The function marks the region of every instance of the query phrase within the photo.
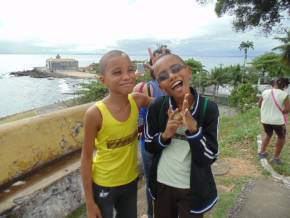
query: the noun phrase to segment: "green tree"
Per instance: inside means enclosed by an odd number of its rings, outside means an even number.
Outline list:
[[[242,69],[240,65],[234,65],[236,66],[231,66],[226,69],[230,72],[231,80],[231,85],[233,85],[235,87],[240,85],[243,81],[243,74]]]
[[[90,81],[87,83],[81,83],[81,88],[80,90],[76,92],[76,94],[81,96],[81,101],[84,103],[98,100],[103,98],[107,95],[108,91],[106,87],[104,85],[97,81]]]
[[[186,60],[185,59],[185,63],[189,66],[190,66],[193,74],[196,74],[198,72],[207,72],[201,62],[193,59],[194,58],[190,58]]]
[[[271,52],[270,53],[266,53],[253,59],[252,64],[262,75],[262,77],[266,77],[265,76],[266,71],[268,74],[268,76],[273,77],[281,75],[290,75],[290,68],[284,65],[281,61],[281,55]]]
[[[252,41],[248,41],[248,39],[246,42],[244,41],[241,42],[239,48],[239,49],[244,51],[244,63],[243,65],[245,70],[245,66],[247,59],[248,55],[248,51],[250,48],[254,49],[254,45]]]
[[[245,31],[246,29],[250,29],[258,27],[265,33],[267,34],[273,31],[277,26],[283,26],[282,21],[288,19],[290,15],[290,0],[217,0],[215,7],[216,14],[220,17],[226,14],[233,15],[234,17],[233,25],[236,31]],[[201,2],[205,2],[205,0],[197,0]]]
[[[204,93],[205,87],[208,86],[208,77],[207,72],[201,62],[193,59],[194,58],[190,58],[186,60],[185,59],[185,63],[191,68],[192,72],[192,82],[193,86],[197,88],[200,92]]]
[[[244,75],[244,83],[257,84],[260,77],[260,73],[259,72],[254,66],[250,66],[249,68],[248,66],[246,72],[248,73]]]
[[[224,87],[227,83],[228,85],[230,81],[230,75],[226,68],[218,67],[216,67],[210,71],[209,80],[209,85],[213,85],[214,87],[213,91],[214,91],[213,95],[216,95],[220,85]]]
[[[285,44],[283,44],[277,47],[273,48],[273,50],[280,50],[282,53],[282,62],[288,67],[290,67],[290,28],[287,32],[286,28],[285,31],[286,36],[284,37],[276,37],[274,38]]]
[[[205,71],[201,71],[199,72],[198,72],[192,75],[192,84],[199,92],[204,93],[205,91],[205,87],[206,87],[210,85],[209,80],[208,73]]]
[[[254,45],[252,41],[248,41],[248,39],[246,42],[242,41],[239,47],[239,49],[244,51],[244,61],[243,65],[242,80],[242,84],[244,81],[244,79],[246,71],[246,64],[248,55],[248,51],[250,48],[254,49]]]
[[[216,80],[219,85],[223,86],[227,85],[238,86],[241,82],[242,84],[242,69],[240,65],[239,64],[237,65],[231,65],[226,67],[220,68],[218,67],[211,70],[211,77],[212,81]]]

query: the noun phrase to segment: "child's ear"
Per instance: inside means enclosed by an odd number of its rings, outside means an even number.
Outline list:
[[[103,84],[104,84],[104,76],[102,75],[101,74],[98,78],[99,81]]]
[[[165,90],[161,87],[159,83],[158,84],[158,85],[161,91],[165,92]]]
[[[188,71],[188,75],[191,76],[192,74],[192,70],[190,66],[186,65],[186,70]]]

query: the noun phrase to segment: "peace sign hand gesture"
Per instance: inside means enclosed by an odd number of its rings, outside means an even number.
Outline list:
[[[184,126],[190,131],[188,132],[195,133],[197,130],[197,122],[192,116],[189,110],[189,93],[187,93],[184,98],[184,99],[181,112],[182,119]]]
[[[171,105],[168,110],[168,119],[165,131],[162,133],[161,137],[165,140],[167,140],[173,137],[175,134],[177,130],[181,125],[182,127],[182,117],[181,117],[178,109],[177,109],[174,111],[173,112]]]
[[[145,64],[145,67],[148,69],[153,71],[153,66],[156,62],[160,55],[164,54],[166,53],[166,49],[164,47],[161,51],[161,53],[155,53],[154,55],[154,51],[153,53],[151,48],[148,48],[148,52],[150,59],[152,63],[152,65],[148,64]]]

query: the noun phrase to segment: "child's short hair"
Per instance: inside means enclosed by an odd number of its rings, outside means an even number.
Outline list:
[[[125,56],[129,58],[129,56],[124,52],[120,50],[112,50],[103,55],[99,62],[99,65],[100,73],[103,74],[105,73],[107,64],[109,59],[113,57],[122,56],[120,55]]]
[[[288,87],[289,83],[289,79],[287,78],[281,77],[280,77],[273,79],[271,82],[271,84],[272,86],[276,84],[279,89],[284,89]]]
[[[161,54],[157,59],[156,62],[157,62],[165,56],[172,56],[179,60],[185,65],[187,65],[185,61],[179,56],[173,53],[165,53]]]

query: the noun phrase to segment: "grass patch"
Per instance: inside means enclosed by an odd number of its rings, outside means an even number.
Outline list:
[[[226,218],[229,212],[234,206],[234,204],[244,186],[252,179],[249,177],[242,177],[237,179],[222,177],[217,177],[216,180],[217,184],[230,185],[234,185],[234,187],[232,191],[228,192],[223,192],[219,193],[219,200],[214,208],[212,213],[212,217],[217,218]]]
[[[242,148],[250,144],[251,149],[256,149],[256,136],[260,133],[259,110],[256,108],[243,113],[234,116],[228,117],[222,117],[220,124],[220,137],[219,141],[221,153],[221,157],[239,157],[242,151],[241,147]]]

